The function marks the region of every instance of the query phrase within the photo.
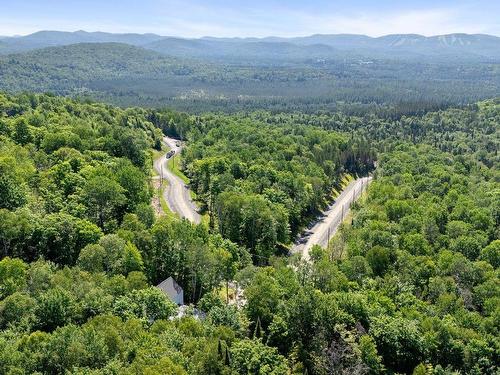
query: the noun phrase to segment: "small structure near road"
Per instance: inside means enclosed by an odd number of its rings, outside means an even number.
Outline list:
[[[183,291],[182,287],[171,277],[170,277],[165,280],[156,286],[165,293],[172,301],[178,305],[184,305]]]

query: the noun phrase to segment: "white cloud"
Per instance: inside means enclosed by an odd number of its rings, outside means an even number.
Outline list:
[[[235,10],[230,8],[221,9],[195,5],[183,11],[169,9],[164,15],[164,23],[162,29],[170,34],[197,37],[206,35],[219,36],[253,36],[260,37],[272,35],[279,36],[291,36],[308,35],[318,33],[347,33],[364,34],[372,36],[379,36],[388,34],[411,33],[426,35],[435,35],[460,32],[469,33],[498,33],[499,27],[494,15],[481,15],[474,9],[463,7],[403,10],[397,10],[386,12],[359,12],[350,14],[329,12],[312,14],[301,10],[293,10],[282,7],[252,8]]]
[[[349,33],[364,34],[372,36],[379,36],[388,34],[411,33],[426,35],[432,35],[461,32],[475,33],[483,31],[483,27],[477,25],[465,24],[459,22],[462,16],[458,10],[454,9],[433,9],[429,10],[414,10],[388,13],[370,14],[358,14],[350,16],[340,15],[330,15],[315,17],[308,17],[304,18],[304,29],[307,28],[311,32],[319,32],[342,33]]]
[[[306,10],[301,7],[286,7],[271,1],[265,5],[261,2],[240,4],[233,6],[218,6],[198,0],[143,0],[142,13],[133,14],[131,9],[126,8],[115,14],[105,12],[67,17],[57,17],[53,14],[41,16],[33,20],[28,20],[23,17],[10,17],[0,14],[0,35],[25,34],[45,29],[72,31],[79,29],[90,31],[129,32],[150,32],[166,35],[197,37],[209,35],[222,37],[247,36],[263,37],[272,35],[279,36],[296,36],[320,33],[353,33],[374,36],[398,33],[416,33],[426,35],[432,35],[459,32],[500,34],[500,26],[495,13],[482,7],[457,5],[449,8],[439,7],[423,9],[395,9],[387,11],[350,11],[345,9],[337,11],[332,7],[317,12],[312,5]]]

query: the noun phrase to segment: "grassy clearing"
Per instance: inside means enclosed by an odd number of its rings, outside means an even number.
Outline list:
[[[160,190],[156,190],[155,194],[158,196],[159,195],[160,204],[165,217],[167,217],[171,219],[179,219],[179,216],[175,213],[171,211],[165,199],[164,198],[164,192],[167,186],[166,182]]]
[[[188,177],[182,172],[180,168],[182,164],[181,154],[177,154],[173,156],[175,157],[170,158],[167,162],[167,166],[170,171],[175,175],[181,179],[186,185],[189,185],[190,181]],[[197,200],[197,196],[195,192],[191,190],[189,190],[190,196],[192,200]]]
[[[167,152],[166,146],[162,145],[162,150],[150,149],[151,160],[154,161],[161,157],[162,156]],[[154,176],[159,176],[159,174],[152,165],[151,172],[152,170],[151,174],[154,178]]]
[[[210,224],[210,217],[208,212],[206,212],[202,215],[201,216],[201,224],[202,224],[208,228]]]
[[[170,158],[167,162],[167,166],[170,171],[175,175],[181,179],[185,184],[189,184],[189,178],[180,170],[181,162],[182,162],[180,154],[175,154],[174,156]]]
[[[162,149],[161,150],[151,149],[152,155],[153,153],[153,158],[156,159],[160,157],[167,152],[168,152],[168,147],[164,145],[162,145]]]
[[[224,283],[222,283],[217,291],[218,293],[219,298],[225,302],[228,297],[230,302],[236,298],[236,290],[233,288],[227,288],[226,290],[226,284]]]

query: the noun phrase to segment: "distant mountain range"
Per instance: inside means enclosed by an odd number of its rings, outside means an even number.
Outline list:
[[[315,111],[336,108],[344,103],[366,106],[376,106],[389,103],[398,107],[400,102],[425,103],[433,108],[454,104],[471,103],[479,99],[500,96],[500,37],[458,34],[433,37],[414,35],[392,35],[376,38],[359,35],[318,35],[296,38],[212,38],[187,39],[147,34],[124,34],[44,31],[26,36],[0,38],[0,90],[10,92],[33,91],[94,98],[122,105],[171,106],[184,110],[199,112],[209,110],[241,110],[256,108]]]
[[[444,59],[452,58],[468,60],[500,60],[500,37],[481,34],[453,34],[427,37],[413,34],[397,34],[378,37],[351,34],[317,35],[288,38],[277,37],[255,38],[223,38],[207,37],[195,39],[162,36],[154,34],[115,34],[111,33],[78,31],[74,32],[41,31],[26,36],[0,37],[0,54],[7,54],[32,50],[47,47],[61,46],[80,43],[105,43],[114,42],[138,46],[172,56],[217,59],[279,59],[308,59],[357,57],[362,58],[392,58],[411,59],[415,58]]]
[[[101,32],[87,32],[82,30],[74,32],[48,31],[41,31],[24,36],[8,37],[0,37],[0,41],[2,41],[4,46],[9,53],[14,52],[20,52],[47,47],[60,46],[81,43],[105,43],[112,42],[123,43],[138,46],[153,42],[165,38],[158,35],[152,34],[117,34]]]

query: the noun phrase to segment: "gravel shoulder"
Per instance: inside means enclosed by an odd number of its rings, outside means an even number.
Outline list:
[[[329,240],[334,236],[343,220],[349,212],[351,204],[358,199],[371,181],[373,177],[363,177],[355,180],[350,183],[346,187],[330,206],[324,211],[322,216],[317,220],[313,226],[305,230],[297,240],[291,249],[292,253],[301,253],[304,260],[309,260],[309,253],[313,245],[317,244],[324,248],[328,245]]]

